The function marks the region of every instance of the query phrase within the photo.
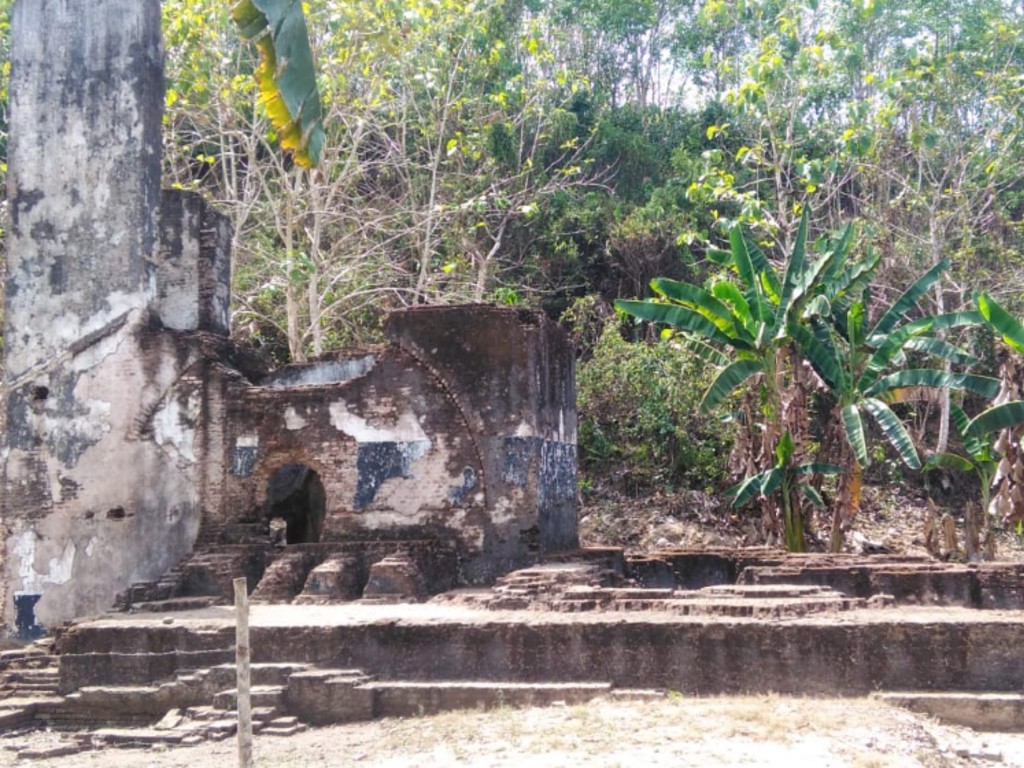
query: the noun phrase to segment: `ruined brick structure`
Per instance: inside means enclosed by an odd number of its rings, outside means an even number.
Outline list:
[[[574,374],[572,350],[558,327],[532,312],[485,307],[421,308],[392,315],[386,327],[390,345],[359,355],[266,373],[245,364],[230,340],[230,227],[198,195],[160,190],[160,128],[164,95],[159,0],[17,0],[13,9],[8,267],[5,339],[8,424],[3,451],[4,623],[23,632],[108,608],[115,602],[224,594],[226,579],[245,573],[270,598],[340,599],[435,591],[456,583],[483,583],[548,551],[576,547]]]

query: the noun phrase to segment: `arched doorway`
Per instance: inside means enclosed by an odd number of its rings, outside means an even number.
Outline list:
[[[325,513],[326,497],[324,487],[317,473],[305,464],[296,463],[281,466],[271,476],[268,483],[265,516],[269,521],[280,520],[285,524],[285,539],[288,544],[319,542]]]

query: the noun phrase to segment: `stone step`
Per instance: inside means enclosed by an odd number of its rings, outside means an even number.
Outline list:
[[[455,709],[474,709],[507,706],[522,707],[581,703],[609,693],[612,689],[611,684],[602,682],[582,683],[519,683],[484,681],[440,681],[418,682],[396,681],[374,681],[361,686],[362,690],[371,692],[374,700],[373,711],[375,717],[403,717],[427,715]]]
[[[54,667],[47,667],[43,668],[33,668],[8,671],[3,678],[8,682],[42,682],[55,681],[59,679],[59,671]]]
[[[285,687],[280,685],[253,685],[250,691],[251,707],[271,707],[285,710]],[[217,693],[213,700],[213,706],[225,710],[234,711],[237,707],[237,689],[229,689]]]
[[[696,592],[701,595],[719,598],[786,598],[809,597],[843,597],[842,593],[836,591],[829,587],[819,585],[776,583],[774,584],[739,584],[717,585],[705,587]]]
[[[980,731],[1024,732],[1024,693],[938,692],[879,692],[872,695],[875,699],[916,712],[928,715],[946,723],[968,727]]]
[[[0,707],[0,732],[8,732],[32,725],[34,719],[34,712],[32,708],[20,707]]]
[[[145,728],[99,728],[92,735],[93,740],[112,745],[127,746],[139,746],[172,745],[181,744],[182,740],[188,735],[186,732],[173,730],[161,730]]]
[[[275,707],[254,707],[250,710],[253,722],[268,723],[281,717],[281,712]]]
[[[21,692],[57,692],[59,684],[59,680],[47,681],[41,680],[39,681],[20,681],[11,686],[14,691]]]
[[[223,598],[212,596],[197,596],[195,597],[170,597],[166,599],[146,601],[135,603],[131,606],[134,611],[151,613],[178,612],[200,610],[224,602]]]
[[[250,664],[250,685],[255,686],[284,686],[292,674],[309,669],[311,665],[303,663],[293,663],[283,662],[279,663],[267,662]],[[230,675],[230,681],[234,681],[237,673],[235,664],[227,663],[210,668],[212,673],[222,675],[226,673]]]
[[[270,724],[259,729],[258,732],[260,735],[275,736],[291,736],[306,730],[308,728],[303,724],[298,723],[291,725],[287,725],[281,726]]]
[[[190,707],[186,708],[185,713],[188,719],[199,722],[223,719],[226,711],[209,705],[201,705],[203,706]]]
[[[664,699],[667,695],[665,691],[653,689],[640,689],[625,688],[611,690],[608,695],[610,699],[621,701],[654,701]]]

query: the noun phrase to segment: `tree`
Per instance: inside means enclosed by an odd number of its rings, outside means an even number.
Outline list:
[[[861,492],[861,470],[870,462],[863,416],[867,413],[907,467],[917,471],[922,465],[913,440],[891,405],[910,401],[930,392],[968,391],[990,399],[998,393],[998,381],[992,378],[925,367],[906,367],[909,354],[915,352],[950,363],[973,364],[977,362],[971,355],[932,335],[945,329],[980,324],[983,319],[975,313],[956,313],[907,319],[925,294],[949,266],[944,260],[920,277],[870,324],[870,292],[848,304],[829,298],[833,291],[826,285],[821,300],[801,323],[792,324],[790,333],[824,384],[832,406],[830,428],[823,446],[825,453],[837,452],[837,462],[847,470],[841,480],[832,522],[831,549],[839,552],[843,542],[843,529],[859,511]],[[874,259],[868,275],[878,264]]]
[[[714,282],[709,292],[689,284],[657,279],[652,285],[659,300],[620,302],[616,306],[637,317],[669,324],[716,348],[721,369],[702,400],[702,410],[715,407],[754,377],[762,394],[744,408],[748,444],[738,443],[750,453],[744,471],[749,482],[738,487],[736,498],[748,499],[753,488],[762,488],[767,516],[775,511],[765,488],[786,476],[806,449],[811,432],[806,401],[812,390],[822,389],[832,407],[820,453],[844,469],[832,521],[832,549],[841,548],[843,527],[859,510],[862,469],[869,460],[863,416],[869,414],[908,468],[921,469],[920,458],[909,434],[890,404],[907,401],[927,391],[968,391],[989,398],[996,396],[999,382],[992,378],[907,365],[909,353],[965,364],[976,362],[969,354],[934,336],[934,332],[983,322],[977,313],[956,313],[910,319],[918,303],[949,265],[943,261],[921,276],[870,324],[870,283],[880,260],[848,261],[853,227],[822,243],[817,258],[810,257],[806,239],[810,214],[805,210],[781,281],[761,251],[734,227],[729,252],[710,252],[714,258],[736,269],[743,291],[725,279]],[[783,495],[785,537],[788,547],[803,547],[802,523],[791,482]],[[812,382],[802,373],[805,359],[819,378]],[[764,460],[774,454],[776,460],[767,467]],[[760,433],[758,450],[751,449]],[[754,417],[760,409],[764,422]]]
[[[690,284],[664,279],[653,280],[652,288],[659,297],[652,301],[618,301],[616,307],[638,318],[663,323],[696,337],[719,365],[718,373],[699,406],[705,411],[716,407],[750,379],[757,385],[743,404],[743,434],[738,438],[735,453],[740,474],[751,477],[778,467],[775,461],[783,435],[805,435],[807,426],[806,403],[800,364],[790,330],[818,290],[820,276],[831,273],[843,252],[835,248],[810,265],[807,259],[808,215],[804,215],[782,280],[758,246],[744,236],[738,225],[730,232],[730,251],[709,251],[714,259],[736,271],[740,286],[725,278],[714,281],[709,292]],[[777,507],[769,494],[762,494],[766,527],[783,529],[786,542],[803,549],[802,518],[788,510],[780,524]],[[794,452],[787,451],[786,465]]]

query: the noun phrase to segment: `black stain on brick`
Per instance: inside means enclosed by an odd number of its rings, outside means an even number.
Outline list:
[[[575,511],[576,473],[576,452],[575,445],[536,437],[506,437],[504,441],[505,457],[503,481],[517,487],[527,487],[532,467],[536,467],[537,487],[537,507],[541,546],[546,549],[572,548],[577,542]]]
[[[578,539],[575,505],[577,467],[576,466],[576,445],[553,441],[544,441],[540,448],[540,466],[538,476],[538,516],[541,532],[541,543],[547,549],[559,549],[576,547]]]
[[[448,494],[449,500],[454,504],[462,504],[467,496],[477,485],[477,475],[473,468],[468,466],[463,469],[463,481],[461,485],[450,487]]]
[[[528,481],[530,465],[538,453],[541,440],[535,437],[506,437],[504,441],[505,457],[503,476],[504,482],[517,487],[526,487]]]
[[[230,471],[232,475],[240,477],[247,477],[251,476],[258,456],[258,448],[255,446],[236,446],[233,451],[231,469]]]
[[[429,449],[429,441],[419,440],[417,441],[387,441],[360,443],[358,447],[357,462],[357,486],[353,505],[355,509],[361,509],[373,502],[380,487],[386,480],[402,477],[411,477],[411,464]]]
[[[24,640],[29,640],[41,636],[44,632],[44,628],[37,624],[35,616],[35,606],[41,598],[41,594],[22,594],[14,596],[14,603],[16,610],[16,617],[15,622],[18,638]]]

